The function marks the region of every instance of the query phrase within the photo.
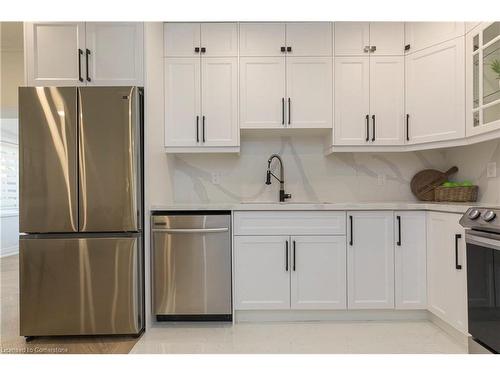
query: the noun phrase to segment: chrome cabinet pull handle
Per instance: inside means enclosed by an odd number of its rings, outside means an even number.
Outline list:
[[[410,141],[409,128],[409,121],[410,115],[408,114],[406,114],[406,137],[407,141]]]
[[[197,114],[196,119],[196,142],[199,143],[199,117]]]
[[[291,123],[291,100],[292,99],[288,98],[288,125],[292,124]]]
[[[398,237],[397,246],[401,246],[401,218],[398,214],[397,218],[398,224]]]
[[[289,264],[288,259],[288,240],[286,240],[285,253],[285,269],[287,273],[288,271],[288,262]]]
[[[293,271],[296,271],[296,242],[294,239],[293,244]]]
[[[349,217],[350,223],[350,238],[349,245],[352,246],[353,246],[353,216],[350,215]]]

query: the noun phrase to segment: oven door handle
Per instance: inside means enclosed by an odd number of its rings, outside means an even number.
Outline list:
[[[496,250],[500,250],[500,240],[489,238],[471,234],[466,234],[465,239],[467,244],[471,244],[479,246],[486,247]]]

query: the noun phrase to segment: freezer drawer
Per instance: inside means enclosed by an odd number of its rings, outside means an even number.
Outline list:
[[[219,316],[225,316],[224,320],[230,319],[230,315],[232,311],[231,298],[231,224],[230,215],[210,215],[200,216],[180,215],[178,216],[153,216],[153,268],[154,312],[158,320],[169,320],[168,315],[184,320],[188,318],[204,320],[211,316],[215,319]]]
[[[139,269],[141,262],[139,247],[140,237],[103,238],[20,238],[20,335],[27,336],[118,334],[136,334],[141,330],[143,323],[142,310],[141,274]]]
[[[20,87],[19,92],[19,123],[20,157],[19,163],[20,179],[20,232],[28,233],[65,232],[78,232],[77,178],[77,89],[70,87]]]

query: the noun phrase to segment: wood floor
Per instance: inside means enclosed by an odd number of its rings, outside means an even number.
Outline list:
[[[19,280],[18,263],[19,257],[16,255],[0,258],[0,353],[6,354],[10,353],[19,354],[25,353],[50,354],[56,353],[79,354],[124,354],[129,353],[139,339],[129,337],[78,337],[56,338],[37,338],[30,342],[26,342],[23,336],[19,336]]]

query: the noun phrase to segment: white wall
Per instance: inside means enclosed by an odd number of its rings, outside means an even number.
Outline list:
[[[8,141],[12,143],[18,143],[18,87],[24,84],[23,30],[22,22],[0,22],[0,87],[0,139]],[[17,212],[0,212],[0,256],[5,256],[14,254],[18,252],[18,248],[19,218]]]

